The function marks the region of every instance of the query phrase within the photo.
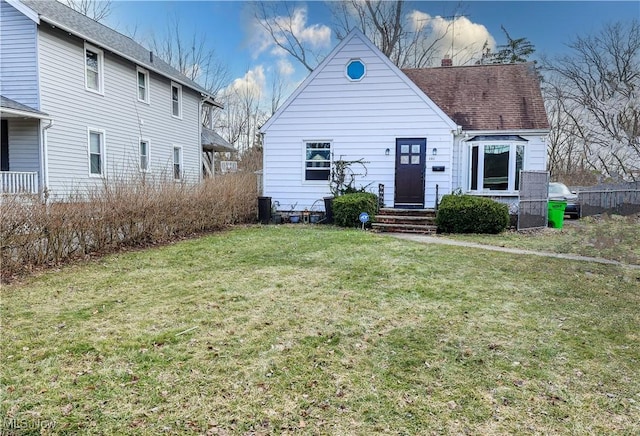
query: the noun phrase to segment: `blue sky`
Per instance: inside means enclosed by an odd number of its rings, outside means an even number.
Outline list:
[[[270,73],[279,67],[287,70],[289,84],[296,84],[306,76],[307,71],[294,60],[273,49],[258,31],[253,19],[251,3],[239,1],[121,1],[115,0],[112,14],[105,23],[124,33],[129,33],[136,27],[136,39],[143,40],[155,32],[162,32],[169,17],[177,15],[184,29],[188,32],[206,33],[208,43],[225,62],[229,69],[231,79],[256,81],[256,86],[266,85]],[[460,10],[466,17],[465,25],[460,24],[456,31],[457,39],[472,38],[484,38],[485,33],[493,38],[498,45],[506,41],[499,26],[504,25],[513,38],[526,37],[534,44],[537,50],[534,58],[544,54],[553,56],[563,52],[567,43],[578,34],[592,34],[598,31],[604,23],[640,18],[640,1],[539,1],[535,2],[511,1],[473,1],[460,3]],[[301,31],[305,31],[312,41],[314,37],[326,52],[338,43],[332,33],[328,39],[326,31],[331,25],[331,15],[325,2],[294,2],[294,6],[306,12],[301,23]],[[449,17],[459,2],[418,2],[408,2],[406,10],[434,16]]]

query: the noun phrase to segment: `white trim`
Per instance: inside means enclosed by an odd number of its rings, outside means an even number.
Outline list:
[[[182,119],[183,111],[183,98],[182,85],[175,82],[171,81],[170,89],[170,93],[171,113],[172,117],[178,119]],[[175,115],[173,109],[173,90],[174,86],[178,91],[178,115]],[[199,121],[200,116],[197,120]]]
[[[450,118],[413,82],[396,66],[358,29],[353,29],[333,50],[307,77],[289,97],[285,101],[271,118],[261,127],[260,132],[265,134],[270,127],[292,103],[297,97],[314,79],[337,54],[353,39],[357,37],[370,49],[372,53],[378,56],[387,66],[394,73],[403,81],[453,130],[457,129],[457,124]]]
[[[333,140],[321,139],[308,139],[302,141],[302,168],[301,181],[303,185],[317,185],[328,184],[331,176],[331,172],[333,163],[333,149],[334,145]],[[325,179],[311,180],[306,180],[306,172],[307,168],[306,166],[307,158],[306,160],[307,144],[310,143],[329,143],[329,158],[330,166],[328,167],[329,175],[325,181]]]
[[[467,156],[467,164],[465,169],[467,181],[466,185],[468,193],[473,193],[481,195],[493,195],[496,193],[502,193],[499,195],[518,195],[519,191],[515,185],[517,174],[516,163],[517,165],[517,150],[518,146],[523,146],[522,163],[520,170],[527,169],[527,153],[529,141],[516,141],[508,140],[502,141],[480,140],[478,141],[464,141],[464,146],[468,149],[462,152]],[[509,158],[507,172],[507,190],[494,190],[484,189],[484,168],[485,146],[502,145],[509,147]],[[471,186],[473,181],[471,175],[473,162],[472,155],[473,146],[478,146],[477,179],[477,189],[472,190]]]
[[[138,168],[140,172],[145,173],[149,173],[151,170],[151,166],[150,153],[151,143],[149,139],[141,137],[139,137],[138,140],[137,154],[138,158]],[[146,148],[147,168],[143,169],[141,165],[141,159],[142,155],[140,152],[140,143],[146,143]]]
[[[98,129],[90,127],[87,127],[87,147],[88,169],[89,177],[94,178],[104,178],[106,174],[106,131],[103,129]],[[100,145],[100,174],[95,174],[91,172],[91,148],[90,137],[91,133],[96,133],[100,134],[101,138]]]
[[[173,180],[180,181],[184,180],[184,159],[183,146],[179,145],[173,145],[171,151],[171,172]],[[180,153],[179,157],[180,159],[179,163],[180,167],[180,171],[179,178],[175,178],[175,167],[174,169],[175,161],[175,150],[180,149]]]
[[[37,24],[41,24],[40,23],[39,15],[29,7],[18,1],[14,0],[6,0],[6,2],[24,15],[31,20]]]
[[[104,51],[92,45],[85,42],[84,45],[83,54],[82,58],[83,62],[85,82],[85,89],[90,92],[105,96],[104,95]],[[87,51],[90,51],[96,53],[98,57],[98,90],[93,89],[88,86],[87,64],[86,59]]]
[[[150,105],[150,76],[148,70],[140,67],[141,66],[136,66],[135,82],[136,84],[136,93],[137,101]],[[145,99],[140,99],[139,94],[139,77],[138,77],[141,72],[145,78]]]
[[[359,82],[363,80],[366,76],[367,72],[367,68],[365,63],[362,59],[358,58],[351,58],[346,64],[344,69],[345,77],[351,82]],[[363,70],[364,70],[362,75],[360,78],[356,79],[351,78],[348,73],[348,69],[349,65],[354,62],[358,62],[363,65]]]

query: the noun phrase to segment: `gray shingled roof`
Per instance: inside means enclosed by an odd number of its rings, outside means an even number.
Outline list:
[[[148,69],[156,72],[201,93],[210,96],[209,92],[192,80],[185,76],[154,54],[152,62],[150,58],[150,51],[145,48],[130,38],[104,25],[77,12],[60,2],[52,0],[19,0],[25,5],[40,15],[40,20],[57,26],[108,51],[127,58]]]
[[[49,115],[45,113],[11,99],[0,95],[0,107],[4,109],[10,109],[23,112],[32,113],[35,115],[46,116]]]
[[[201,135],[201,143],[203,149],[208,150],[219,152],[233,152],[237,150],[227,141],[213,130],[203,127]]]
[[[525,129],[542,130],[549,129],[549,124],[545,109],[538,76],[532,63],[504,64],[414,69],[401,70],[453,120],[467,130],[514,130]]]

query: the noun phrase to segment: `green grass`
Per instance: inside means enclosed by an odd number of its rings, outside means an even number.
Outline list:
[[[240,229],[155,249],[110,256],[89,264],[68,267],[1,288],[1,411],[4,426],[11,422],[52,424],[51,433],[120,434],[277,434],[295,432],[314,434],[520,433],[635,434],[640,433],[640,291],[640,271],[620,267],[408,242],[365,232],[299,225]]]
[[[445,235],[449,238],[484,244],[552,252],[576,254],[586,256],[605,258],[631,264],[640,265],[640,216],[632,216],[607,215],[600,217],[588,217],[578,220],[566,220],[563,229],[554,229],[548,228],[540,231],[526,232],[506,232],[496,235],[477,235],[473,234],[455,235]]]

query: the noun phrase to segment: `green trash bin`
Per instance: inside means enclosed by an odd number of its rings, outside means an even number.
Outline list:
[[[549,227],[561,229],[563,228],[564,214],[567,203],[566,201],[548,200],[548,217]]]

